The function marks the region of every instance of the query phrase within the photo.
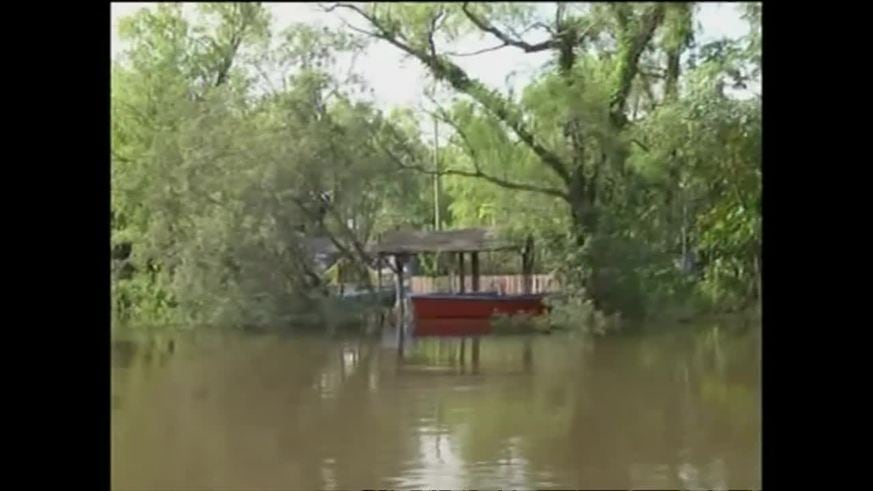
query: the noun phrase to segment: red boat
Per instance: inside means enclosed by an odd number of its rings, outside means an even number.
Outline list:
[[[494,293],[467,293],[463,294],[426,294],[410,295],[413,311],[416,335],[477,335],[491,333],[490,319],[496,315],[540,315],[546,313],[546,307],[543,301],[544,295],[540,294],[512,295],[501,295]]]
[[[418,336],[435,335],[474,336],[491,333],[491,319],[496,315],[542,315],[546,310],[542,294],[503,295],[495,293],[480,293],[479,252],[514,250],[521,253],[522,274],[525,279],[524,292],[531,292],[530,277],[533,271],[534,255],[533,238],[529,236],[524,241],[514,240],[492,229],[464,229],[441,231],[398,231],[387,232],[381,236],[379,242],[369,249],[381,259],[387,256],[393,256],[400,310],[400,318],[403,319],[403,299],[410,298],[413,311],[414,334]],[[403,276],[405,269],[404,265],[411,256],[425,253],[448,253],[457,255],[457,269],[460,293],[422,294],[405,295]],[[465,293],[465,257],[468,253],[470,257],[471,288],[474,293]],[[398,329],[398,338],[402,341],[404,329]]]
[[[545,306],[543,302],[543,295],[501,295],[494,293],[467,293],[463,294],[414,294],[409,296],[414,310],[415,319],[443,319],[447,318],[488,319],[496,314],[511,315],[526,313],[532,315],[539,315],[545,312]]]

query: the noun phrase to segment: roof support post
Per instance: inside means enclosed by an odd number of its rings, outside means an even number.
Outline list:
[[[534,245],[532,236],[528,236],[522,254],[523,294],[530,294],[532,285],[531,284],[533,270],[534,254]]]
[[[471,274],[472,282],[471,291],[476,292],[480,291],[479,259],[478,252],[474,251],[475,252],[471,252]]]
[[[459,290],[461,294],[465,294],[465,281],[464,252],[458,252],[459,276],[459,286],[460,284]]]
[[[395,255],[396,279],[397,284],[396,293],[398,308],[397,336],[398,348],[402,353],[405,332],[405,304],[406,296],[404,290],[403,266],[405,257],[399,254]]]

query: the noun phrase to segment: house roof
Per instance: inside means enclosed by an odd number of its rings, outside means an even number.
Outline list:
[[[331,255],[338,254],[339,251],[329,237],[306,237],[303,242],[305,246],[312,254],[319,255]]]
[[[524,242],[511,240],[495,229],[485,228],[472,228],[442,231],[395,231],[384,233],[378,242],[369,248],[371,252],[383,254],[412,254],[430,252],[466,252],[522,249]]]

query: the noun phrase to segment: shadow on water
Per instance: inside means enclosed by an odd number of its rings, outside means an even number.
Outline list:
[[[384,338],[287,334],[243,334],[236,332],[199,332],[115,340],[113,346],[112,484],[114,489],[256,489],[443,488],[760,488],[760,330],[705,325],[646,331],[594,339],[563,334],[548,336],[484,336],[479,339],[445,338],[410,338],[401,357],[390,332]]]

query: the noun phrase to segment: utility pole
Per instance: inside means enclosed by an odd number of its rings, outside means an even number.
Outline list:
[[[440,170],[438,154],[438,121],[435,115],[433,118],[434,138],[433,157],[435,174],[434,175],[434,230],[438,231],[441,229],[440,208]]]

